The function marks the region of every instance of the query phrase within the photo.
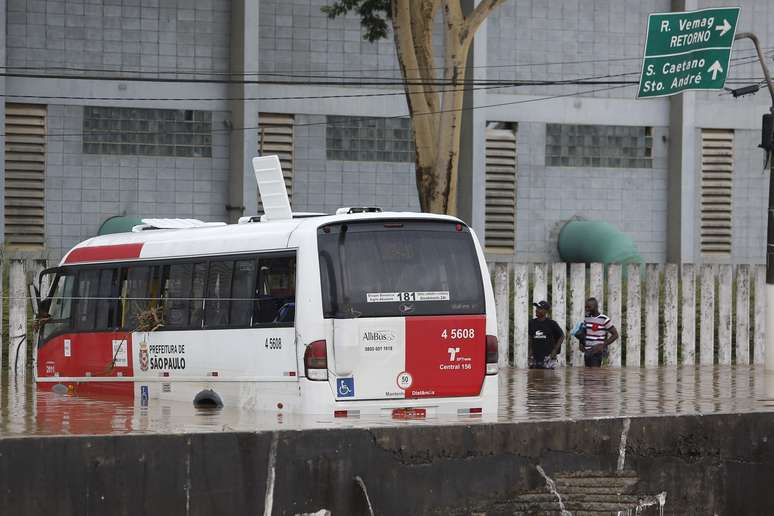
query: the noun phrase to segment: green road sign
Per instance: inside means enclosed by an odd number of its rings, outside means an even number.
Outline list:
[[[714,8],[685,12],[657,13],[649,15],[645,51],[638,94],[638,98],[667,96],[686,90],[700,90],[723,89],[728,72],[728,66],[740,9],[736,8]]]
[[[689,89],[722,89],[726,79],[728,65],[731,49],[704,49],[678,55],[651,57],[645,57],[638,97],[653,97],[671,95]]]

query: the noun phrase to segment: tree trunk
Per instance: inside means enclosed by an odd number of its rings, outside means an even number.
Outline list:
[[[456,215],[457,207],[457,188],[461,124],[464,93],[461,85],[456,83],[456,78],[464,78],[466,66],[464,58],[459,60],[455,57],[448,66],[453,73],[453,86],[443,96],[440,125],[438,129],[438,154],[434,167],[433,174],[436,179],[431,212]],[[454,52],[466,53],[465,49],[461,48]]]
[[[455,215],[456,213],[456,184],[458,173],[460,137],[461,125],[461,113],[464,91],[447,91],[443,96],[441,107],[441,115],[436,142],[438,153],[432,170],[433,182],[427,185],[433,189],[429,194],[430,199],[428,212]],[[455,63],[451,68],[464,75],[465,64]]]
[[[437,95],[432,84],[434,78],[432,72],[432,19],[419,22],[417,16],[432,15],[439,4],[438,0],[420,2],[419,0],[394,0],[392,4],[392,18],[397,57],[405,82],[406,97],[413,128],[415,147],[415,165],[416,181],[421,211],[432,211],[430,204],[430,194],[435,190],[433,172],[433,166],[437,157],[436,138],[437,127],[433,124],[433,117],[427,114],[437,111]]]
[[[444,77],[445,89],[442,98],[439,126],[437,130],[437,156],[433,172],[434,180],[434,189],[431,195],[430,212],[456,215],[457,182],[462,108],[465,72],[469,43],[462,34],[465,25],[459,0],[448,0],[444,7],[445,38]]]
[[[392,0],[392,20],[398,61],[403,75],[408,106],[413,128],[416,159],[416,180],[421,210],[425,212],[455,215],[457,211],[457,189],[461,125],[467,57],[475,32],[488,15],[505,0],[481,0],[467,19],[463,16],[460,0]],[[442,4],[444,9],[445,42],[443,94],[437,90],[433,64],[432,32],[435,13]]]

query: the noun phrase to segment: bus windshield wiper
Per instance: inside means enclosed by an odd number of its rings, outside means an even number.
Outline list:
[[[362,316],[362,312],[358,311],[353,308],[351,304],[345,304],[345,311],[339,313],[342,317],[340,318],[358,318]]]

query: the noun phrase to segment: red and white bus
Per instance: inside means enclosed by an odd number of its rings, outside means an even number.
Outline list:
[[[473,231],[459,219],[438,215],[345,209],[333,216],[280,217],[269,205],[264,222],[247,219],[238,224],[171,229],[138,228],[135,232],[99,236],[81,243],[66,254],[58,267],[44,271],[40,278],[51,287],[40,304],[41,322],[38,341],[36,379],[38,387],[74,392],[113,392],[133,397],[140,406],[158,399],[303,413],[339,415],[414,415],[495,413],[497,405],[497,346],[494,301],[484,256]]]

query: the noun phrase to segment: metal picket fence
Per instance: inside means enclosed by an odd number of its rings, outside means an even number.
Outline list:
[[[552,317],[566,331],[583,318],[585,298],[594,296],[619,330],[621,337],[610,349],[609,364],[614,367],[649,367],[697,364],[763,364],[765,348],[765,265],[716,265],[670,264],[622,265],[549,263],[521,264],[490,262],[497,311],[501,366],[528,367],[528,322],[532,312],[532,302],[545,299],[552,303]],[[35,353],[29,353],[27,340],[30,312],[27,286],[47,264],[43,259],[10,257],[2,260],[4,273],[0,277],[0,291],[3,304],[0,317],[0,371],[7,369],[12,376],[25,374],[28,356],[34,361]],[[574,339],[569,338],[559,359],[561,365],[581,366],[584,362]],[[4,314],[7,314],[7,331],[3,331]]]
[[[533,264],[490,262],[498,319],[498,336],[500,345],[500,364],[522,368],[528,365],[528,322],[533,310],[532,303],[546,298],[553,304],[552,316],[565,331],[583,318],[585,299],[591,295],[599,300],[601,308],[618,328],[621,338],[610,347],[609,364],[614,367],[649,367],[697,364],[763,364],[765,344],[765,265],[674,264],[616,265],[565,263],[537,263]],[[572,337],[564,346],[559,360],[561,365],[582,366],[584,359]]]

